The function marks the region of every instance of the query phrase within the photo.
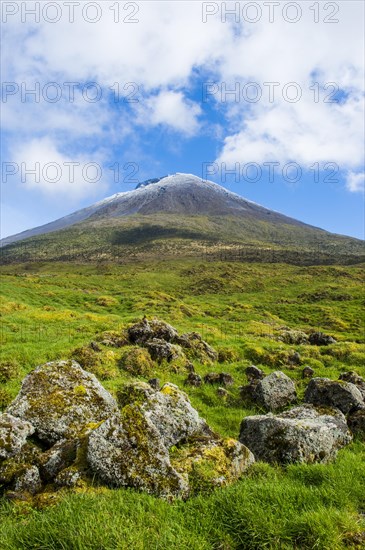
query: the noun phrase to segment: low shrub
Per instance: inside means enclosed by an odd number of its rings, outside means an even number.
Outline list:
[[[218,362],[221,363],[231,363],[239,360],[239,355],[237,351],[232,348],[221,348],[219,349],[218,350]]]
[[[4,362],[0,362],[0,383],[4,383],[17,377],[19,373],[19,367],[16,361],[2,361]]]
[[[154,364],[150,355],[147,349],[142,348],[138,347],[133,347],[124,353],[121,358],[119,362],[119,366],[124,370],[135,376],[149,376],[154,368]]]

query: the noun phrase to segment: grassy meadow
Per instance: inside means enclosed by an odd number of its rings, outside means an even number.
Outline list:
[[[316,375],[337,379],[340,373],[350,370],[365,375],[364,286],[364,265],[300,267],[295,265],[187,260],[133,262],[122,266],[112,264],[30,263],[2,266],[1,271],[1,318],[0,411],[16,396],[25,375],[39,364],[56,359],[81,358],[84,368],[94,373],[112,394],[120,384],[134,377],[125,367],[125,356],[132,347],[113,348],[104,346],[97,356],[84,356],[82,349],[92,341],[102,339],[104,333],[122,330],[145,315],[149,318],[156,317],[172,324],[180,333],[196,331],[219,352],[219,362],[205,365],[193,360],[197,374],[203,375],[213,371],[230,373],[235,379],[225,398],[217,395],[217,387],[205,384],[198,389],[183,385],[188,373],[178,363],[141,366],[141,380],[157,377],[163,382],[171,381],[188,393],[193,405],[215,430],[225,436],[238,437],[240,423],[245,415],[263,412],[241,401],[239,387],[247,383],[244,368],[253,363],[268,373],[280,369],[296,381],[300,399],[308,382],[302,379],[302,366],[311,365]],[[339,452],[336,463],[329,465],[292,465],[285,468],[256,463],[247,476],[231,487],[172,504],[131,490],[94,487],[87,490],[64,490],[45,508],[0,500],[0,550],[31,549],[69,550],[160,549],[319,549],[337,550],[365,547],[365,443],[357,440]],[[338,343],[323,347],[285,343],[279,339],[288,329],[304,331],[320,330],[334,337]],[[300,352],[300,366],[292,363],[293,352]]]

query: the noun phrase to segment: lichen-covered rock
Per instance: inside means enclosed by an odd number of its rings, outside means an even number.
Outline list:
[[[167,383],[143,406],[146,415],[153,423],[159,432],[167,449],[194,435],[207,434],[212,433],[206,423],[192,406],[186,394],[173,384]]]
[[[241,477],[255,461],[254,456],[248,448],[237,441],[233,439],[207,438],[202,437],[194,439],[186,446],[176,449],[171,454],[171,462],[174,468],[185,478],[187,478],[189,486],[189,495],[193,495],[200,492],[210,491],[216,487],[223,487],[235,481]]]
[[[120,408],[121,409],[130,404],[142,404],[148,401],[153,396],[156,391],[150,384],[144,382],[138,381],[140,382],[133,382],[122,385],[117,391],[117,401]]]
[[[2,437],[2,455],[0,459],[0,488],[15,499],[26,499],[37,504],[37,500],[61,488],[85,487],[93,483],[94,477],[109,485],[133,487],[167,499],[184,498],[201,490],[225,485],[237,479],[252,463],[254,457],[244,446],[236,441],[222,439],[214,433],[191,405],[187,395],[176,386],[167,382],[160,390],[158,380],[151,380],[152,386],[142,382],[123,385],[117,392],[118,405],[93,376],[84,371],[77,363],[61,361],[40,366],[26,377],[18,396],[9,408],[15,417],[8,413],[0,417],[0,442]],[[171,461],[170,453],[176,458],[176,449],[180,455],[175,468]],[[186,464],[180,459],[185,456]]]
[[[40,491],[42,487],[42,483],[39,471],[36,465],[32,465],[21,474],[17,477],[14,488],[15,491],[21,493],[26,492],[34,495],[35,494]]]
[[[149,493],[169,498],[187,496],[188,487],[182,476],[171,466],[168,450],[164,445],[157,428],[146,416],[138,405],[126,405],[122,411],[121,420],[117,417],[110,418],[90,434],[87,454],[87,458],[93,472],[106,483],[112,486],[130,486]]]
[[[166,341],[167,342],[173,342],[178,338],[178,333],[174,327],[163,321],[157,320],[157,319],[149,321],[145,318],[143,320],[135,324],[128,329],[128,336],[131,342],[142,345],[154,338]]]
[[[307,334],[301,331],[293,330],[287,329],[289,330],[283,330],[277,338],[277,340],[284,342],[284,343],[294,345],[305,344],[308,342],[308,338]]]
[[[26,442],[21,448],[21,450],[14,455],[0,462],[0,485],[6,487],[13,486],[17,478],[20,477],[33,465],[38,467],[41,454],[41,450],[37,446],[30,442]]]
[[[365,441],[365,407],[360,409],[359,409],[348,415],[347,419],[348,425],[351,431],[355,436],[359,437]]]
[[[239,440],[253,452],[256,459],[272,463],[293,463],[298,462],[302,463],[329,462],[335,458],[339,449],[351,442],[352,438],[347,426],[345,417],[341,412],[334,409],[325,412],[310,406],[297,407],[279,415],[270,414],[246,417],[241,424]]]
[[[65,439],[58,442],[50,449],[42,454],[40,462],[40,468],[42,477],[47,481],[52,481],[60,472],[73,464],[76,459],[78,445],[78,441],[74,439],[69,440]]]
[[[71,467],[67,468],[63,470],[56,476],[54,481],[57,487],[65,487],[72,488],[77,486],[82,480],[80,471],[76,468],[71,466]]]
[[[112,418],[108,420],[90,434],[88,440],[87,459],[93,473],[106,483],[116,486],[130,486],[169,499],[177,497],[185,498],[199,490],[227,484],[238,478],[254,460],[253,455],[244,446],[233,440],[225,441],[212,432],[204,420],[200,418],[198,412],[192,407],[186,394],[173,384],[165,384],[158,392],[143,382],[124,385],[117,394],[121,412],[120,418]]]
[[[109,393],[103,388],[94,375],[84,371],[75,361],[58,361],[39,366],[24,378],[21,389],[18,395],[8,408],[8,413],[29,422],[34,426],[36,435],[42,440],[48,443],[53,444],[63,438],[71,438],[89,430],[112,415],[117,414],[118,409],[115,401]]]
[[[191,405],[187,395],[176,386],[172,384],[168,383],[163,386],[160,391],[154,391],[149,385],[142,383],[127,384],[121,389],[117,393],[118,402],[122,408],[130,404],[139,404],[144,415],[155,427],[159,433],[164,445],[168,448],[192,436],[207,433],[211,433],[208,426],[198,413]]]
[[[34,427],[28,422],[15,417],[10,414],[0,414],[0,461],[11,457],[20,452],[25,444],[28,437],[34,433]]]
[[[110,347],[120,348],[124,346],[129,345],[129,341],[127,333],[122,331],[123,332],[111,331],[107,331],[102,334],[99,338],[100,344]]]
[[[321,332],[313,332],[309,335],[308,339],[310,344],[312,345],[325,346],[336,343],[336,340],[332,337]]]
[[[307,387],[305,393],[305,402],[320,406],[325,406],[336,407],[345,414],[364,405],[364,402],[361,394],[358,388],[353,383],[342,381],[335,381],[325,378],[317,378],[312,378]]]
[[[343,373],[339,376],[339,380],[345,381],[353,384],[357,387],[361,394],[365,402],[365,379],[359,375],[355,372],[351,371]]]
[[[170,362],[181,357],[184,357],[181,347],[175,344],[172,344],[161,339],[153,338],[146,343],[146,346],[149,352],[152,359],[160,363],[161,361],[165,360],[168,362]]]
[[[129,340],[132,344],[138,344],[148,348],[153,359],[159,361],[166,359],[169,361],[182,356],[182,352],[181,348],[184,348],[189,356],[197,358],[204,363],[209,363],[218,359],[218,353],[202,339],[201,335],[195,332],[179,335],[176,329],[163,321],[156,319],[150,321],[145,318],[130,327],[127,332]]]
[[[297,396],[294,382],[290,378],[280,371],[276,371],[251,385],[246,388],[252,399],[256,403],[260,406],[269,411],[276,411],[292,403],[296,400]]]

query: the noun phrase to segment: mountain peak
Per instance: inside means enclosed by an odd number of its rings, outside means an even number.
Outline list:
[[[302,223],[270,210],[229,191],[220,185],[192,174],[178,172],[173,174],[161,177],[151,178],[142,182],[132,191],[120,192],[106,198],[90,206],[50,223],[4,239],[0,244],[5,245],[31,237],[60,230],[87,220],[96,220],[120,218],[136,215],[144,216],[146,215],[173,214],[187,217],[192,216],[229,216],[288,224],[293,225],[304,225]]]
[[[203,183],[204,180],[201,178],[192,174],[176,172],[177,173],[167,175],[157,178],[152,178],[144,181],[138,184],[135,189],[139,189],[144,188],[150,185],[155,184],[163,182],[164,186],[166,184],[185,184],[188,182]]]

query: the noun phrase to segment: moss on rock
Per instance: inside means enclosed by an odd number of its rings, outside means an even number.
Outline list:
[[[60,361],[46,364],[38,367],[25,378],[20,392],[8,409],[11,414],[32,423],[39,438],[47,443],[52,444],[61,439],[74,437],[83,432],[89,423],[97,423],[106,419],[117,412],[117,404],[109,393],[104,389],[93,375],[85,371],[75,361]]]

